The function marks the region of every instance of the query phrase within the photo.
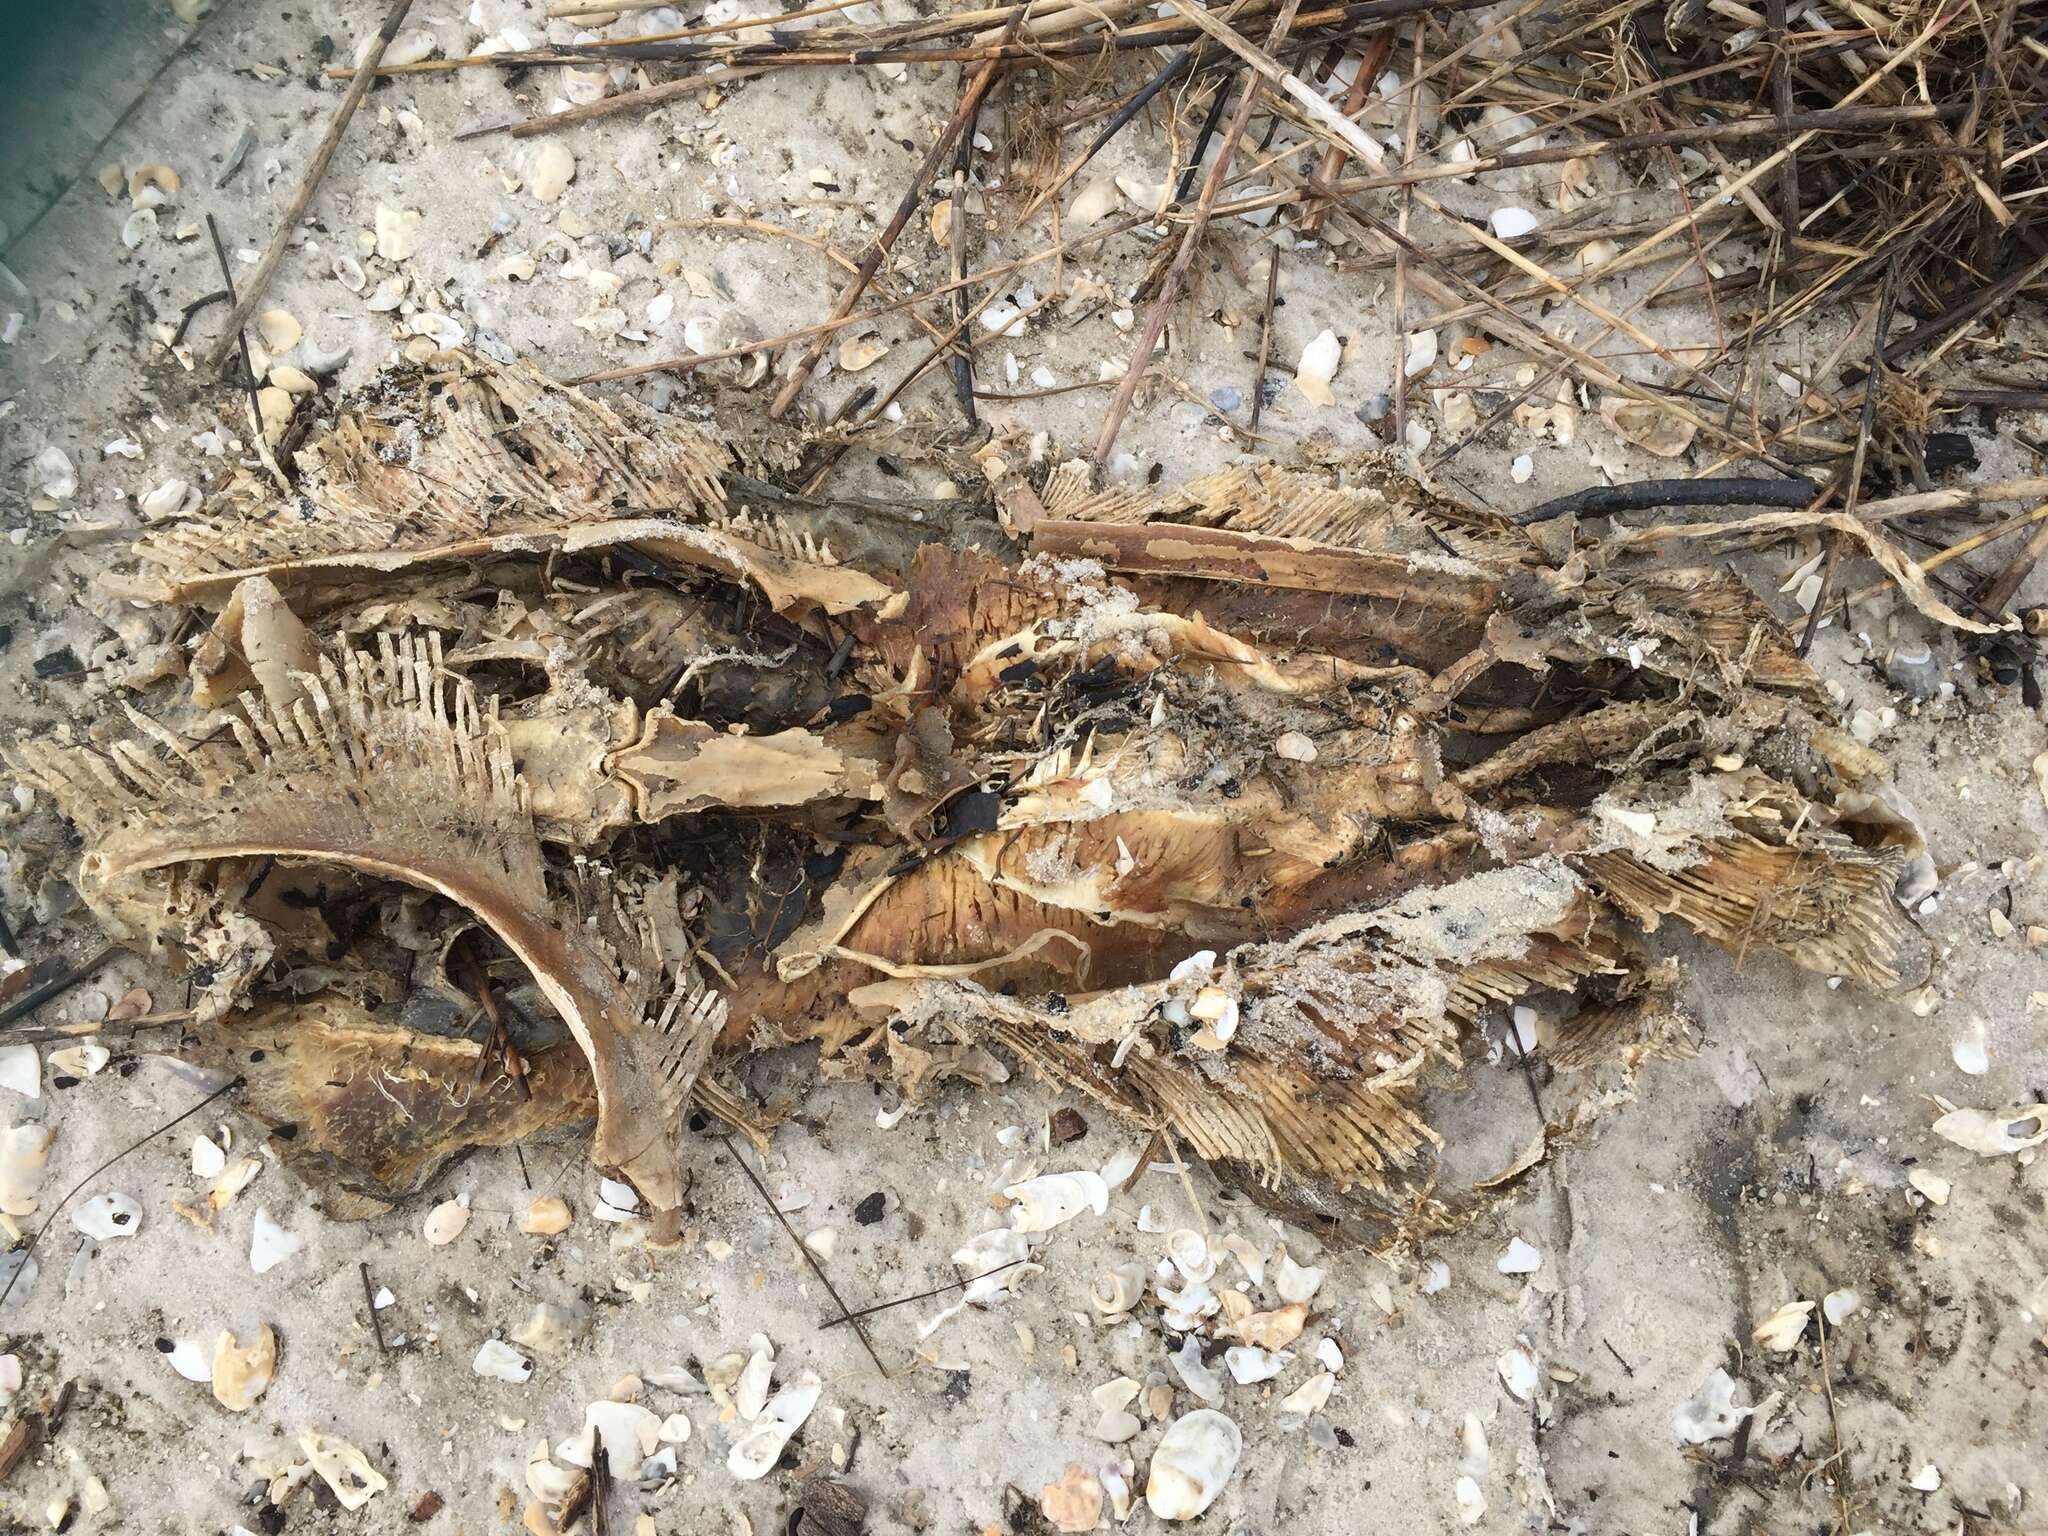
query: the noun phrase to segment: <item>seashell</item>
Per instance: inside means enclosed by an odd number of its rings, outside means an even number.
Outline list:
[[[39,1099],[42,1091],[40,1054],[35,1046],[23,1044],[0,1047],[0,1085],[29,1099]]]
[[[1225,1351],[1225,1362],[1233,1380],[1241,1385],[1249,1385],[1268,1380],[1282,1373],[1294,1357],[1286,1353],[1274,1353],[1256,1347],[1234,1346]]]
[[[158,232],[158,219],[154,209],[142,208],[131,213],[123,223],[120,234],[121,243],[130,251],[137,250]]]
[[[1530,234],[1539,226],[1535,215],[1525,208],[1513,205],[1493,209],[1489,216],[1489,223],[1495,238],[1505,241],[1513,240]]]
[[[1308,1416],[1318,1412],[1326,1405],[1335,1385],[1335,1377],[1319,1372],[1281,1400],[1277,1407],[1282,1411]]]
[[[533,1370],[533,1362],[500,1339],[492,1338],[483,1341],[472,1360],[472,1371],[478,1376],[519,1384],[528,1380]]]
[[[389,67],[418,63],[433,56],[438,46],[434,34],[423,29],[410,29],[400,32],[387,44],[379,67]],[[373,34],[358,45],[356,64],[360,66],[366,58],[373,41]]]
[[[1113,1190],[1120,1188],[1136,1172],[1138,1164],[1138,1154],[1127,1149],[1122,1149],[1112,1155],[1103,1165],[1100,1172],[1106,1186]]]
[[[1070,1464],[1061,1480],[1044,1486],[1041,1493],[1040,1509],[1043,1516],[1057,1530],[1064,1533],[1079,1533],[1093,1531],[1102,1513],[1104,1490],[1099,1480],[1081,1464]]]
[[[555,1235],[567,1229],[572,1219],[571,1209],[562,1197],[554,1195],[542,1195],[534,1198],[520,1218],[519,1231],[531,1235]]]
[[[1537,1362],[1527,1350],[1517,1346],[1503,1353],[1497,1361],[1497,1368],[1504,1385],[1516,1399],[1527,1403],[1533,1398],[1538,1384]]]
[[[536,199],[544,203],[554,203],[562,197],[576,174],[576,161],[572,152],[564,145],[551,141],[536,152],[529,171],[528,185]]]
[[[232,1412],[245,1412],[262,1396],[273,1379],[277,1357],[277,1337],[271,1326],[263,1325],[259,1329],[252,1344],[246,1348],[239,1346],[233,1333],[224,1329],[218,1337],[212,1359],[210,1375],[213,1394],[217,1401]]]
[[[1283,1250],[1275,1278],[1275,1287],[1284,1302],[1305,1303],[1312,1299],[1324,1280],[1324,1271],[1318,1267],[1305,1267],[1298,1265]]]
[[[1438,339],[1435,329],[1426,329],[1410,333],[1406,338],[1404,353],[1404,366],[1407,376],[1412,378],[1428,371],[1435,363],[1438,353]]]
[[[1334,1339],[1324,1338],[1318,1344],[1315,1351],[1315,1358],[1327,1371],[1333,1374],[1341,1373],[1344,1363],[1344,1355],[1341,1347]]]
[[[125,173],[118,163],[111,162],[101,166],[96,175],[96,179],[109,199],[120,196],[125,192]]]
[[[16,1216],[32,1214],[35,1208],[32,1193],[46,1171],[49,1149],[57,1133],[54,1125],[31,1123],[0,1128],[0,1213]]]
[[[1341,360],[1342,348],[1333,330],[1325,329],[1305,346],[1299,358],[1295,375],[1295,385],[1314,405],[1328,407],[1336,402],[1329,384]]]
[[[601,1436],[609,1468],[615,1477],[633,1477],[643,1460],[658,1449],[661,1419],[642,1405],[604,1400],[587,1404],[581,1432],[554,1448],[556,1457],[578,1467],[591,1467],[596,1439]]]
[[[1004,301],[995,301],[983,308],[980,315],[981,324],[992,334],[1007,337],[1022,337],[1026,332],[1027,322],[1020,306]]]
[[[181,478],[171,477],[140,497],[138,505],[144,515],[151,518],[167,517],[175,513],[183,506],[190,489],[188,482]]]
[[[1198,1517],[1211,1506],[1233,1473],[1242,1453],[1242,1436],[1234,1421],[1213,1409],[1197,1409],[1181,1417],[1170,1426],[1152,1456],[1146,1486],[1146,1504],[1154,1515],[1164,1520],[1179,1521]]]
[[[423,1225],[423,1236],[430,1245],[440,1246],[453,1242],[465,1230],[469,1217],[468,1200],[466,1194],[441,1202],[430,1211]]]
[[[169,165],[158,164],[139,168],[126,176],[126,190],[132,206],[138,209],[162,207],[174,204],[181,189],[181,179],[177,171]]]
[[[760,1479],[774,1466],[791,1437],[809,1417],[822,1391],[817,1375],[807,1370],[793,1383],[771,1398],[751,1429],[733,1444],[727,1456],[727,1466],[732,1475],[745,1482]]]
[[[525,1349],[549,1356],[560,1354],[580,1338],[589,1326],[589,1315],[579,1306],[563,1306],[542,1302],[536,1304],[532,1313],[511,1335],[511,1341]]]
[[[376,255],[387,261],[396,262],[408,259],[416,252],[421,214],[415,210],[395,209],[379,202],[374,215],[375,240],[374,247]]]
[[[1852,1289],[1838,1289],[1827,1294],[1822,1300],[1822,1310],[1828,1326],[1838,1326],[1862,1307],[1859,1293]]]
[[[1540,1267],[1541,1259],[1540,1251],[1520,1237],[1515,1235],[1497,1262],[1497,1271],[1504,1275],[1532,1274]]]
[[[1045,1175],[1009,1187],[1003,1192],[1012,1203],[1009,1212],[1013,1232],[1030,1233],[1049,1231],[1089,1209],[1099,1215],[1107,1212],[1108,1186],[1099,1174],[1087,1169],[1071,1173]]]
[[[262,311],[256,318],[255,323],[265,349],[274,356],[287,352],[296,345],[303,333],[303,328],[294,316],[279,307]]]
[[[1077,227],[1086,227],[1100,222],[1114,211],[1118,205],[1119,192],[1114,178],[1099,175],[1088,183],[1069,205],[1066,219]]]
[[[116,1191],[108,1191],[85,1201],[73,1211],[73,1225],[87,1237],[101,1241],[133,1236],[139,1229],[143,1211],[135,1197]]]
[[[1908,1171],[1907,1178],[1910,1185],[1933,1205],[1946,1206],[1952,1187],[1949,1180],[1922,1167],[1916,1167]]]
[[[733,1387],[733,1403],[741,1419],[750,1422],[760,1416],[767,1402],[774,1364],[774,1354],[765,1337],[757,1334],[752,1341],[751,1351]]]
[[[1278,1350],[1294,1342],[1304,1328],[1308,1310],[1305,1304],[1299,1302],[1272,1311],[1253,1313],[1240,1320],[1234,1330],[1238,1338],[1247,1344],[1270,1350]]]
[[[674,304],[674,296],[667,292],[661,292],[648,302],[645,313],[647,325],[657,328],[666,324],[673,312]]]
[[[1155,1285],[1155,1290],[1164,1312],[1164,1320],[1170,1329],[1184,1332],[1199,1327],[1202,1320],[1215,1315],[1222,1303],[1206,1282],[1189,1282],[1176,1292]]]
[[[1693,442],[1697,429],[1693,422],[1679,418],[1653,402],[1633,400],[1611,392],[1601,399],[1601,416],[1609,427],[1631,444],[1659,457],[1675,458],[1683,455]]]
[[[840,343],[836,353],[838,367],[849,374],[862,371],[887,355],[890,350],[889,344],[874,336],[849,336]]]
[[[335,277],[348,292],[360,295],[368,281],[360,263],[345,253],[335,255],[330,267]]]
[[[1184,1278],[1191,1283],[1205,1282],[1214,1276],[1216,1265],[1205,1239],[1201,1234],[1191,1229],[1181,1228],[1170,1234],[1166,1245],[1169,1259]]]
[[[287,1231],[264,1209],[259,1207],[255,1214],[252,1233],[250,1260],[254,1273],[265,1273],[299,1253],[304,1247],[304,1238]],[[254,1164],[254,1159],[245,1159],[244,1164]]]
[[[662,1420],[658,1430],[658,1438],[663,1444],[678,1445],[689,1442],[692,1432],[692,1422],[686,1414],[676,1411]]]
[[[460,323],[449,316],[432,312],[421,312],[410,317],[405,328],[408,334],[427,338],[442,350],[460,347],[466,339],[466,332]]]
[[[267,385],[257,390],[257,401],[266,439],[273,443],[279,441],[295,409],[292,397],[283,389]]]
[[[1454,1481],[1454,1499],[1461,1523],[1468,1525],[1475,1524],[1484,1517],[1486,1510],[1486,1501],[1479,1483],[1470,1475],[1461,1475]]]
[[[1205,981],[1212,975],[1218,952],[1208,949],[1196,950],[1175,964],[1169,972],[1169,980],[1175,982],[1191,979]]]
[[[1168,1363],[1187,1389],[1204,1402],[1215,1403],[1223,1400],[1223,1385],[1221,1375],[1203,1361],[1200,1340],[1190,1332],[1183,1340],[1180,1349],[1168,1357]]]
[[[1121,1376],[1092,1390],[1089,1397],[1101,1413],[1093,1433],[1097,1438],[1111,1444],[1119,1444],[1135,1436],[1141,1427],[1139,1419],[1127,1409],[1141,1389],[1139,1383],[1128,1376]]]
[[[1144,1288],[1144,1272],[1140,1264],[1130,1263],[1107,1270],[1098,1275],[1091,1284],[1089,1298],[1091,1306],[1105,1320],[1117,1318],[1131,1311],[1142,1299]]]
[[[1955,1107],[1937,1095],[1934,1100],[1945,1111],[1932,1127],[1934,1133],[1985,1158],[2014,1153],[2048,1142],[2048,1103],[2037,1103],[2005,1111]]]
[[[316,1472],[329,1487],[345,1510],[353,1511],[361,1508],[376,1494],[388,1486],[385,1478],[374,1469],[362,1451],[348,1442],[309,1429],[300,1435],[299,1442]]]
[[[318,383],[313,377],[301,369],[284,365],[271,367],[267,375],[268,382],[296,398],[306,397],[318,392]]]
[[[1795,1300],[1784,1305],[1753,1328],[1752,1341],[1761,1348],[1779,1352],[1789,1352],[1795,1349],[1816,1304],[1809,1300]]]
[[[580,1471],[562,1468],[550,1459],[548,1443],[543,1440],[538,1442],[530,1453],[525,1466],[526,1484],[533,1497],[542,1504],[560,1504],[582,1481]]]
[[[1257,1247],[1240,1234],[1230,1233],[1221,1238],[1222,1245],[1237,1261],[1253,1284],[1261,1284],[1264,1278],[1265,1262],[1263,1255]]]
[[[1275,756],[1287,761],[1306,763],[1314,762],[1318,756],[1315,742],[1304,733],[1297,731],[1288,731],[1280,734],[1274,740],[1272,749]]]
[[[1909,1486],[1917,1491],[1931,1493],[1939,1490],[1942,1483],[1942,1476],[1937,1466],[1930,1463],[1921,1467],[1909,1481]]]
[[[174,1370],[187,1380],[204,1384],[212,1380],[212,1363],[204,1348],[195,1340],[182,1339],[174,1341],[159,1340],[157,1347]]]
[[[1511,462],[1510,471],[1512,480],[1517,484],[1525,484],[1533,477],[1534,469],[1533,457],[1525,453],[1516,456]]]
[[[352,348],[345,343],[329,348],[324,347],[310,335],[302,341],[299,355],[305,370],[318,378],[330,378],[346,365],[352,354]]]
[[[48,1059],[52,1068],[73,1077],[87,1077],[95,1075],[105,1067],[111,1059],[111,1052],[95,1041],[89,1041],[79,1045],[52,1051]]]
[[[245,1157],[226,1167],[209,1188],[208,1205],[210,1210],[217,1212],[223,1209],[258,1176],[263,1165],[252,1157]]]

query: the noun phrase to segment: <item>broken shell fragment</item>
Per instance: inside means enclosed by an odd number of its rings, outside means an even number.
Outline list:
[[[1190,1331],[1183,1339],[1179,1350],[1168,1358],[1169,1364],[1190,1392],[1205,1402],[1216,1403],[1223,1401],[1223,1385],[1221,1375],[1203,1361],[1200,1337]]]
[[[1225,1351],[1225,1360],[1232,1379],[1240,1385],[1249,1385],[1268,1380],[1281,1374],[1293,1358],[1291,1354],[1270,1352],[1259,1348],[1246,1346],[1233,1346]]]
[[[776,1464],[789,1440],[808,1418],[820,1397],[821,1383],[815,1374],[806,1370],[793,1384],[784,1388],[768,1401],[759,1420],[731,1446],[726,1465],[733,1476],[745,1482],[759,1479]]]
[[[139,168],[126,177],[126,189],[132,205],[139,209],[166,206],[174,203],[181,189],[181,179],[177,171],[169,165],[158,164]]]
[[[1011,1230],[1023,1233],[1047,1232],[1087,1210],[1099,1215],[1107,1211],[1108,1187],[1100,1175],[1090,1169],[1071,1173],[1045,1175],[1008,1187],[1003,1193],[1012,1203],[1009,1211]]]
[[[210,1383],[212,1376],[212,1363],[203,1346],[191,1339],[158,1340],[157,1348],[172,1368],[186,1380],[203,1384]]]
[[[140,497],[138,505],[145,516],[152,518],[167,517],[179,510],[185,500],[189,490],[188,481],[173,476]]]
[[[1507,1390],[1519,1401],[1527,1402],[1533,1399],[1538,1385],[1538,1369],[1536,1360],[1528,1350],[1517,1346],[1503,1353],[1497,1361],[1498,1373]]]
[[[1214,1275],[1216,1266],[1205,1238],[1195,1230],[1183,1228],[1169,1234],[1167,1242],[1167,1255],[1186,1281],[1197,1283],[1207,1281]]]
[[[1133,1263],[1115,1267],[1101,1273],[1091,1283],[1089,1300],[1092,1307],[1105,1320],[1119,1318],[1130,1312],[1142,1298],[1144,1289],[1144,1271],[1141,1265]]]
[[[143,1208],[134,1197],[118,1191],[107,1191],[84,1202],[73,1211],[73,1222],[76,1228],[87,1237],[101,1241],[133,1236],[140,1227]]]
[[[453,1242],[464,1230],[469,1219],[467,1196],[459,1196],[437,1204],[428,1215],[423,1227],[423,1235],[429,1244],[440,1246]]]
[[[2048,1103],[2037,1103],[2002,1111],[1955,1107],[1937,1096],[1935,1102],[1946,1111],[1932,1126],[1935,1134],[1982,1157],[2007,1156],[2048,1142]]]
[[[304,1238],[285,1229],[264,1209],[259,1207],[255,1214],[252,1234],[250,1260],[252,1270],[259,1274],[265,1273],[299,1253],[304,1247]],[[253,1158],[244,1161],[254,1163]]]
[[[556,1195],[541,1195],[535,1197],[520,1218],[519,1231],[529,1235],[555,1235],[567,1229],[572,1219],[571,1210],[566,1200]]]
[[[111,1061],[111,1052],[95,1041],[89,1041],[79,1045],[51,1051],[48,1060],[51,1067],[61,1073],[80,1078],[94,1076]]]
[[[1327,1373],[1319,1372],[1281,1400],[1278,1406],[1281,1411],[1300,1414],[1305,1417],[1320,1412],[1327,1403],[1334,1389],[1335,1378]]]
[[[472,1361],[472,1371],[478,1376],[518,1384],[528,1381],[533,1369],[533,1362],[499,1338],[486,1339],[479,1347]]]
[[[1334,393],[1329,384],[1341,360],[1342,350],[1340,342],[1332,330],[1325,329],[1304,347],[1297,364],[1295,383],[1300,392],[1316,405],[1328,407],[1335,403]]]
[[[421,215],[417,210],[395,209],[380,203],[375,209],[375,252],[380,258],[393,263],[409,259],[415,254]]]
[[[346,1441],[308,1429],[299,1436],[299,1443],[317,1473],[328,1486],[344,1509],[350,1511],[361,1509],[376,1494],[388,1486],[386,1479],[376,1471],[362,1451]]]
[[[1242,1451],[1242,1435],[1230,1417],[1211,1409],[1196,1409],[1173,1422],[1151,1458],[1146,1487],[1146,1504],[1155,1516],[1171,1522],[1198,1517],[1212,1505],[1235,1470]]]
[[[282,308],[271,308],[260,313],[254,321],[265,350],[274,357],[287,352],[297,344],[303,333],[303,328],[295,317]]]
[[[1311,1300],[1323,1282],[1325,1272],[1319,1267],[1307,1267],[1298,1265],[1283,1251],[1275,1277],[1275,1287],[1284,1302],[1305,1303]]]
[[[40,1053],[34,1045],[15,1045],[0,1048],[0,1085],[29,1099],[40,1098],[42,1090]]]
[[[245,1412],[262,1396],[272,1381],[277,1359],[277,1337],[271,1326],[262,1324],[250,1346],[242,1348],[231,1331],[223,1330],[217,1340],[211,1364],[210,1377],[214,1398],[232,1412]]]
[[[1814,1309],[1814,1303],[1809,1300],[1795,1300],[1784,1305],[1754,1327],[1752,1337],[1758,1347],[1779,1352],[1789,1352],[1795,1348]]]
[[[1271,1311],[1253,1313],[1241,1319],[1235,1326],[1236,1336],[1245,1343],[1268,1350],[1279,1350],[1294,1342],[1305,1326],[1308,1310],[1304,1303],[1297,1302]],[[1320,1272],[1315,1273],[1320,1284]]]
[[[1056,1530],[1065,1533],[1078,1533],[1093,1531],[1102,1513],[1104,1490],[1099,1480],[1083,1466],[1071,1463],[1061,1481],[1043,1486],[1039,1510]]]
[[[536,152],[529,173],[529,189],[541,203],[554,203],[562,197],[576,174],[576,161],[572,152],[561,143],[550,141]]]

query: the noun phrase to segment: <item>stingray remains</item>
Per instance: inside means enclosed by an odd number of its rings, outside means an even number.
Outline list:
[[[1516,1008],[1560,1067],[1685,1048],[1671,977],[1644,940],[1668,918],[1741,957],[1764,950],[1881,992],[1913,978],[1917,936],[1900,903],[1929,867],[1882,759],[1847,736],[1771,614],[1723,571],[1606,564],[1597,548],[1544,549],[1504,521],[1432,494],[1379,460],[1319,474],[1248,465],[1173,489],[1095,491],[1077,469],[993,486],[992,504],[929,517],[800,499],[771,483],[792,456],[740,451],[668,416],[587,399],[520,368],[455,354],[378,382],[303,453],[292,498],[244,482],[140,541],[125,593],[207,612],[188,677],[6,756],[82,833],[77,885],[113,937],[206,960],[185,1050],[211,1061],[272,1041],[248,1107],[301,1128],[287,1155],[350,1211],[402,1199],[457,1153],[595,1115],[594,1162],[640,1188],[662,1237],[677,1228],[690,1101],[744,1125],[761,1118],[714,1078],[742,1053],[813,1044],[826,1074],[890,1077],[910,1099],[1029,1067],[1266,1191],[1356,1217],[1421,1218],[1438,1205],[1427,1097]]]

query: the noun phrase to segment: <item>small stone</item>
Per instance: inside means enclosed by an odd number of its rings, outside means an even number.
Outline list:
[[[1054,1111],[1049,1121],[1049,1138],[1051,1146],[1060,1147],[1083,1138],[1089,1133],[1086,1121],[1076,1110],[1064,1106]]]
[[[453,1242],[466,1227],[469,1217],[467,1196],[460,1196],[440,1203],[431,1210],[423,1226],[423,1235],[429,1244],[440,1246]]]
[[[857,1224],[865,1226],[872,1225],[882,1220],[886,1210],[886,1197],[884,1191],[876,1190],[862,1198],[854,1209],[853,1216]]]

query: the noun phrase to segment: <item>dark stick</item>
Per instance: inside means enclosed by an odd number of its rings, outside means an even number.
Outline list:
[[[1229,96],[1230,79],[1226,76],[1219,81],[1194,144],[1189,163],[1184,169],[1175,192],[1174,201],[1176,205],[1185,202],[1192,188],[1208,145],[1221,119],[1223,109]]]
[[[413,0],[394,0],[357,74],[342,97],[302,181],[284,211],[270,241],[249,280],[243,296],[235,301],[224,335],[207,359],[208,370],[218,370],[232,345],[232,337],[239,334],[269,285],[290,238],[302,219],[352,117],[376,77],[377,67],[410,8]],[[246,341],[242,346],[246,366]]]
[[[218,302],[231,301],[232,297],[230,290],[224,288],[202,296],[184,307],[179,324],[170,342],[172,348],[180,345],[194,317],[203,310]]]
[[[913,1295],[901,1297],[852,1312],[826,1322],[822,1327],[828,1329],[849,1322],[854,1322],[883,1311],[925,1300],[972,1285],[978,1281],[1031,1261],[1027,1259],[1019,1259],[999,1266],[978,1276],[956,1281]]]
[[[979,102],[955,146],[950,207],[949,250],[950,277],[957,284],[965,269],[966,227],[966,196],[979,114]],[[955,350],[951,360],[951,372],[955,394],[969,429],[978,426],[978,418],[974,402],[973,355],[971,347]],[[951,299],[952,318],[956,329],[964,327],[966,319],[966,294],[964,288],[955,287]]]
[[[258,394],[258,382],[254,374],[244,326],[237,320],[230,336],[239,346],[242,369],[242,382],[254,420],[253,429],[259,440],[263,437],[263,423]],[[206,216],[207,226],[234,312],[230,320],[241,313],[241,305],[235,296],[236,286],[214,216],[209,212]]]
[[[728,1150],[781,1224],[808,1266],[818,1278],[833,1302],[839,1309],[842,1320],[851,1321],[866,1351],[885,1380],[889,1374],[865,1329],[847,1307],[816,1257],[804,1243],[759,1177],[738,1151],[729,1133],[721,1137]]]
[[[1261,93],[1259,78],[1252,73],[1205,178],[1198,204],[1148,314],[1124,377],[1111,404],[1091,456],[1097,469],[1107,464],[1117,434],[1133,400],[1140,381],[1149,366],[1173,305],[1178,299],[1240,139]],[[1267,39],[1268,50],[1280,45],[1294,22],[1301,0],[1286,0]]]
[[[593,1444],[591,1469],[591,1495],[593,1536],[610,1536],[611,1477],[608,1454],[603,1444],[601,1432],[594,1424],[592,1428]]]
[[[992,58],[984,62],[972,78],[952,119],[936,138],[914,174],[887,226],[878,236],[833,308],[831,320],[843,319],[854,308],[920,201],[948,150],[979,111],[980,105],[1003,67],[1003,59]],[[768,413],[771,420],[781,419],[809,379],[828,345],[828,332],[810,341],[795,368],[771,402]],[[1021,5],[1004,29],[1003,38],[1007,43],[1024,17]]]
[[[1869,440],[1873,428],[1879,382],[1884,369],[1881,359],[1896,297],[1898,262],[1896,256],[1889,266],[1879,298],[1872,349],[1872,366],[1866,378],[1857,438],[1844,497],[1844,512],[1854,512],[1859,498]],[[1839,569],[1842,540],[1839,534],[1829,534],[1820,586],[1795,653],[1804,658],[1809,652],[1833,592]]]
[[[388,1355],[389,1348],[382,1330],[375,1299],[374,1289],[366,1261],[360,1261],[359,1269],[369,1317],[380,1353]]]
[[[0,1027],[11,1025],[32,1013],[43,1004],[94,974],[116,954],[118,946],[108,945],[84,962],[38,985],[0,1012]]]
[[[157,1127],[104,1161],[70,1188],[51,1210],[22,1252],[23,1259],[0,1293],[0,1306],[4,1304],[26,1267],[26,1259],[33,1254],[41,1239],[73,1197],[88,1184],[114,1165],[158,1136],[172,1129],[221,1097],[243,1085],[246,1079],[238,1075],[189,1107],[171,1120]]]
[[[1593,488],[1554,499],[1508,516],[1518,526],[1529,526],[1567,515],[1600,516],[1665,507],[1728,506],[1807,507],[1823,488],[1807,480],[1734,477],[1719,479],[1659,479]]]
[[[1767,21],[1772,61],[1771,66],[1775,113],[1779,123],[1780,142],[1787,145],[1796,136],[1787,125],[1793,113],[1794,99],[1790,56],[1785,49],[1786,0],[1768,0]],[[1779,174],[1780,214],[1788,241],[1796,237],[1800,227],[1800,187],[1797,157],[1788,151],[1787,158]]]
[[[1258,357],[1253,383],[1250,430],[1256,434],[1262,416],[1266,375],[1270,361],[1273,321],[1277,298],[1277,277],[1279,253],[1277,248],[1269,259],[1265,298],[1263,309]]]

